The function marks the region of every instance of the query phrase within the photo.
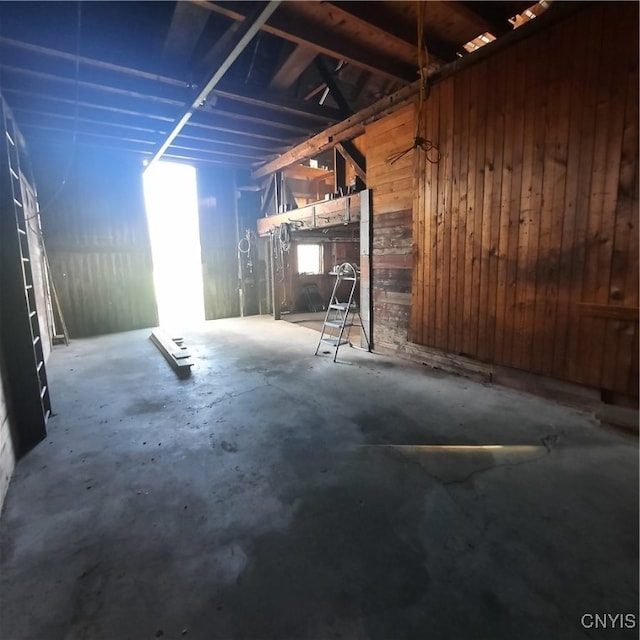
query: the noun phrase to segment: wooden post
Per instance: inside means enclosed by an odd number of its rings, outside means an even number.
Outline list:
[[[372,308],[372,271],[371,266],[372,226],[372,191],[368,189],[360,192],[360,313],[364,332],[368,338],[370,348],[373,349],[372,321],[373,317]],[[364,336],[361,336],[361,346],[366,347]]]
[[[274,320],[280,320],[280,304],[276,270],[275,267],[275,242],[273,232],[269,237],[270,268],[270,275],[272,310]]]
[[[341,153],[339,153],[338,149],[334,147],[334,192],[339,192],[340,188],[346,188],[346,164],[345,159]]]

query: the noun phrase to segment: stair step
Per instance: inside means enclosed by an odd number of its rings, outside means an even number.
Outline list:
[[[346,311],[349,307],[348,303],[335,303],[328,306],[330,307],[328,308],[337,310]]]
[[[353,326],[353,323],[351,322],[344,323],[332,321],[327,321],[326,323],[325,321],[325,326],[336,328],[349,327]]]
[[[339,341],[337,337],[323,337],[321,341],[321,342],[332,345],[334,347],[346,344],[350,343],[349,342],[348,340],[344,338]]]

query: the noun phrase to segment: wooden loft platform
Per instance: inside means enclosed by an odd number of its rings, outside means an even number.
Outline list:
[[[284,223],[301,223],[300,230],[321,229],[360,221],[360,192],[339,198],[318,202],[280,214],[257,219],[257,230],[259,236],[267,236],[272,229]]]

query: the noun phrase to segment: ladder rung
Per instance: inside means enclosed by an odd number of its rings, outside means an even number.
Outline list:
[[[348,344],[348,340],[344,338],[339,341],[337,337],[322,337],[321,342],[329,344],[335,347],[341,345]]]
[[[15,146],[15,143],[13,139],[9,133],[8,131],[5,131],[6,136],[12,146]]]
[[[37,366],[37,372],[39,373],[42,368],[44,365],[44,361],[40,361]]]
[[[46,385],[42,387],[40,394],[41,399],[43,399],[46,394],[47,390],[47,386]]]
[[[328,326],[334,328],[350,327],[354,325],[353,324],[352,322],[343,323],[332,321],[329,321],[325,322],[325,326]]]
[[[32,287],[34,286],[29,284],[24,287],[28,290],[34,288]]]
[[[18,199],[14,198],[13,198],[15,204],[19,206],[21,209],[23,206],[22,204]]]
[[[40,340],[40,336],[36,336],[33,340],[33,345],[35,346]]]
[[[22,261],[25,262],[30,262],[30,259],[25,257],[22,257]]]
[[[19,227],[18,228],[18,232],[21,234],[26,235],[26,231]]]
[[[37,311],[34,310],[29,313],[29,317],[32,318],[37,314]]]
[[[329,308],[332,309],[344,311],[348,309],[349,306],[348,303],[335,303],[329,305]]]
[[[19,175],[15,172],[13,168],[10,168],[10,172],[16,180],[19,180]]]

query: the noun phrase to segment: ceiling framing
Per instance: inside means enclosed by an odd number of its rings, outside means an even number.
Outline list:
[[[151,158],[164,146],[164,157],[252,168],[271,162],[296,144],[301,144],[388,96],[411,89],[417,78],[417,3],[412,0],[365,2],[284,1],[254,29],[255,33],[231,61],[228,51],[269,4],[265,2],[196,0],[192,2],[17,3],[0,1],[0,90],[13,110],[26,139],[49,139],[54,142],[123,149]],[[464,45],[487,31],[499,39],[513,29],[509,19],[525,10],[532,2],[468,2],[431,0],[424,5],[424,33],[431,74],[466,55]]]

